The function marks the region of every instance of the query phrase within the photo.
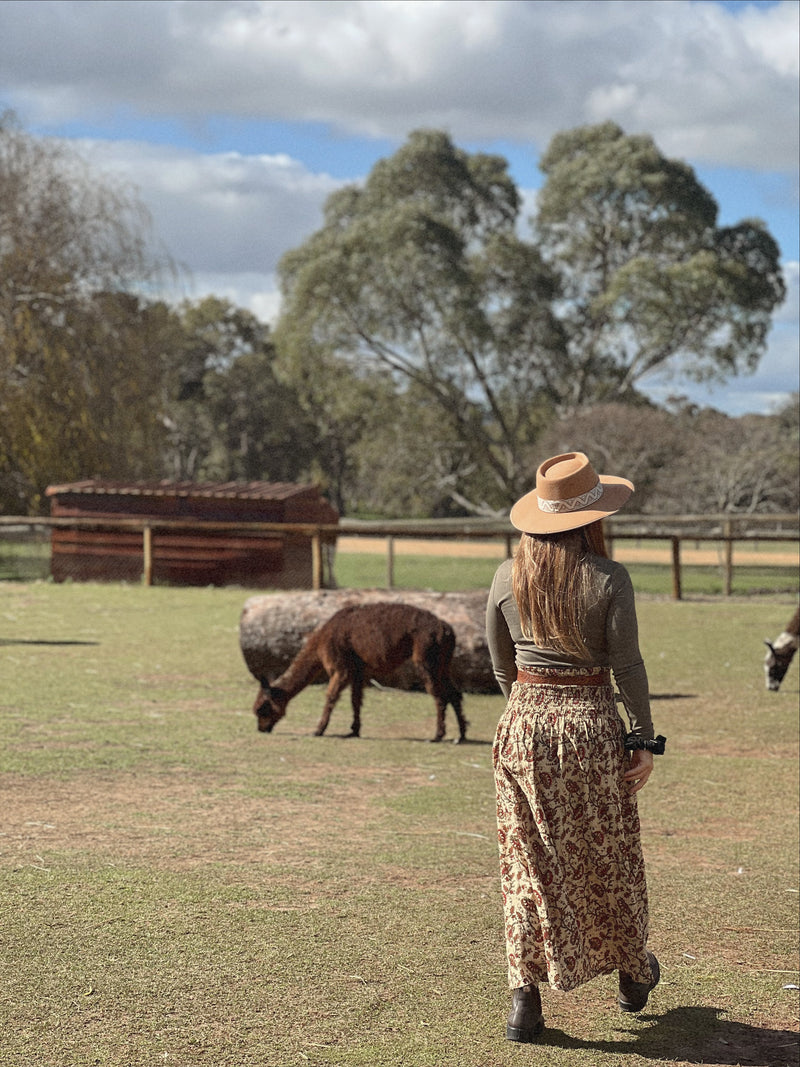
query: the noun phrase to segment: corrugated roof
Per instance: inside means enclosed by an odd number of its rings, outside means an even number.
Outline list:
[[[46,496],[53,496],[64,493],[94,495],[165,497],[197,497],[256,500],[285,500],[318,492],[315,487],[293,483],[253,482],[227,482],[149,481],[129,482],[89,479],[81,481],[46,487]]]

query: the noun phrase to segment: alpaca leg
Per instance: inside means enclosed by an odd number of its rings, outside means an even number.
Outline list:
[[[445,715],[447,703],[439,683],[433,679],[427,671],[423,671],[423,679],[425,688],[429,695],[434,699],[436,708],[436,730],[435,735],[431,740],[434,742],[439,742],[444,738],[446,731]]]
[[[364,684],[364,676],[363,667],[354,671],[353,677],[351,681],[351,700],[353,716],[351,728],[350,737],[359,737],[361,725],[360,713],[363,700]]]
[[[462,702],[462,695],[449,678],[445,677],[437,680],[433,694],[436,701],[437,711],[437,735],[434,740],[441,740],[445,736],[446,728],[446,710],[448,703],[452,705],[458,724],[459,735],[453,742],[457,744],[465,740],[468,723],[463,713]]]
[[[326,699],[322,716],[315,732],[315,736],[322,736],[327,728],[333,708],[342,692],[346,687],[348,683],[347,677],[335,671],[330,678],[326,693]]]
[[[463,713],[462,694],[455,686],[452,682],[448,680],[447,687],[447,700],[451,703],[458,722],[459,732],[459,737],[457,743],[465,740],[468,723]]]
[[[433,694],[436,706],[436,733],[432,741],[439,742],[445,737],[446,729],[445,715],[446,711],[447,703],[442,694],[438,691]]]
[[[444,715],[446,704],[443,698],[441,687],[438,677],[438,667],[435,650],[427,649],[424,655],[415,654],[412,658],[418,670],[426,692],[434,699],[436,706],[436,732],[432,742],[440,742],[445,734],[445,720]]]
[[[447,703],[443,690],[442,682],[438,675],[437,665],[426,662],[417,662],[426,692],[434,699],[436,707],[436,732],[432,742],[440,742],[444,737],[446,732],[445,715]]]

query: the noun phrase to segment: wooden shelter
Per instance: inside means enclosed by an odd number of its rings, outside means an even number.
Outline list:
[[[295,527],[338,524],[338,513],[314,487],[288,483],[251,482],[201,483],[159,481],[130,483],[88,480],[48,487],[52,519],[65,521],[52,529],[51,571],[53,579],[138,581],[142,579],[145,553],[143,532],[148,529],[153,581],[183,585],[241,585],[252,588],[312,588],[314,530]],[[321,532],[322,545],[335,545],[335,532]],[[287,530],[257,528],[254,524],[286,525]]]

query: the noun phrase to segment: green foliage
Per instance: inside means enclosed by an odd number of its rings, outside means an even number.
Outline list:
[[[463,507],[458,501],[459,495],[480,494],[481,480],[464,442],[450,425],[442,419],[441,410],[432,396],[416,382],[398,392],[387,383],[383,389],[349,391],[351,403],[358,397],[363,402],[357,422],[358,431],[348,451],[349,463],[341,468],[344,476],[338,488],[341,513],[374,514],[383,518],[438,518],[463,514]],[[352,433],[352,421],[346,425]]]
[[[554,436],[623,465],[640,486],[635,506],[657,510],[793,510],[797,505],[797,404],[771,420],[736,421],[683,409],[670,418],[647,407],[637,389],[643,378],[678,371],[701,380],[753,369],[763,351],[772,311],[784,294],[776,244],[757,219],[718,228],[716,204],[687,164],[664,157],[648,136],[626,136],[613,122],[558,133],[541,160],[546,179],[530,238],[520,236],[520,195],[501,156],[462,151],[440,130],[415,131],[397,152],[376,164],[363,186],[347,186],[328,198],[323,227],[281,261],[284,308],[275,336],[249,312],[214,297],[173,307],[146,298],[171,266],[153,246],[146,214],[134,194],[91,172],[84,160],[63,144],[22,133],[12,115],[0,116],[0,511],[35,514],[46,510],[46,485],[85,478],[316,481],[341,512],[412,517],[502,513],[529,485]],[[602,426],[602,413],[623,402],[619,433]],[[701,456],[703,475],[686,483]]]
[[[268,328],[249,313],[214,297],[173,308],[135,294],[154,288],[166,266],[151,248],[148,218],[135,196],[91,172],[81,157],[63,145],[23,133],[10,115],[0,117],[0,511],[36,514],[47,509],[46,486],[91,477],[132,480],[152,478],[246,480],[295,480],[308,473],[313,463],[315,427],[302,417],[292,388],[277,379]]]
[[[213,296],[194,302],[186,301],[175,309],[175,339],[170,355],[171,362],[165,418],[168,429],[167,468],[175,479],[292,481],[308,470],[312,460],[315,428],[303,417],[293,389],[279,380],[275,372],[275,353],[268,326],[260,322],[252,313]]]
[[[735,226],[717,228],[717,204],[686,163],[665,158],[647,135],[628,136],[612,122],[557,134],[540,163],[547,180],[539,196],[535,230],[541,253],[560,277],[569,357],[563,368],[562,407],[573,409],[602,399],[627,398],[644,377],[679,370],[695,380],[724,379],[732,374],[754,369],[764,350],[772,311],[786,296],[776,243],[759,220],[746,220]]]
[[[649,136],[627,136],[613,122],[558,133],[541,160],[546,182],[539,195],[532,242],[519,236],[519,196],[501,158],[458,150],[443,132],[417,130],[394,155],[378,162],[362,187],[347,187],[328,198],[324,226],[282,260],[280,271],[284,305],[276,336],[282,367],[322,422],[370,427],[374,451],[397,451],[360,405],[360,385],[369,374],[384,373],[398,397],[427,395],[441,429],[408,453],[423,478],[434,484],[423,498],[445,498],[466,512],[489,514],[504,509],[527,488],[536,465],[534,446],[548,423],[603,401],[639,401],[637,387],[645,377],[679,371],[696,379],[723,378],[754,367],[763,352],[772,311],[785,294],[776,244],[758,220],[717,228],[717,204],[687,164],[664,157]],[[458,443],[459,455],[445,442],[446,464],[437,465],[442,438]],[[357,484],[358,459],[344,480],[351,488]],[[386,506],[396,493],[383,479]],[[370,506],[356,489],[350,499]]]
[[[163,306],[149,304],[127,293],[157,277],[163,265],[149,246],[148,220],[139,202],[125,191],[91,173],[81,158],[63,144],[29,137],[19,129],[11,115],[0,116],[0,509],[36,513],[45,507],[43,492],[48,483],[94,475],[124,477],[148,476],[158,472],[161,440],[157,412],[161,349],[159,339],[166,315]]]
[[[377,369],[389,375],[399,393],[413,386],[425,392],[436,407],[445,433],[457,439],[468,466],[478,472],[481,496],[464,480],[446,486],[448,494],[461,505],[480,511],[515,497],[522,481],[518,455],[523,441],[533,440],[548,412],[539,363],[560,350],[562,335],[550,308],[555,286],[535,249],[524,244],[515,233],[519,199],[501,158],[462,152],[442,133],[418,130],[395,155],[376,164],[362,189],[350,188],[334,194],[327,203],[324,227],[282,260],[280,271],[285,304],[275,340],[288,374],[304,387],[312,372],[324,374],[329,390],[321,402],[330,404],[331,383],[339,380],[348,391],[353,375]],[[428,448],[429,471],[433,471],[433,450]]]
[[[537,200],[537,222],[547,236],[549,252],[565,265],[570,257],[601,279],[623,266],[631,256],[660,254],[665,244],[681,247],[689,233],[700,239],[716,222],[717,206],[711,194],[697,181],[691,168],[683,162],[665,159],[648,135],[627,136],[613,121],[556,133],[539,163],[547,181]]]

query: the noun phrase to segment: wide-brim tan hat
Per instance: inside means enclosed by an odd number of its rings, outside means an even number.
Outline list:
[[[535,534],[557,533],[579,528],[615,513],[624,505],[634,490],[633,483],[625,478],[604,475],[598,476],[584,452],[571,452],[546,459],[538,468],[535,489],[518,500],[511,509],[510,520],[519,531]]]

